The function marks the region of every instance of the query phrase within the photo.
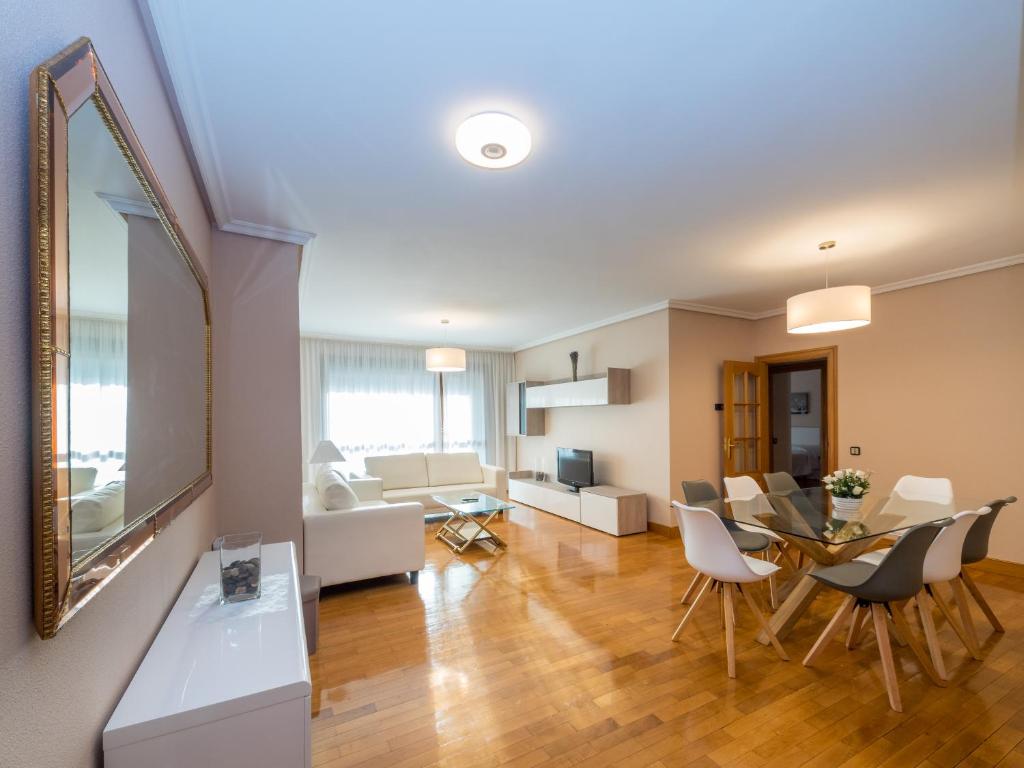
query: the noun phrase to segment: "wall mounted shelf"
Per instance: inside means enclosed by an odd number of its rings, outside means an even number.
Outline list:
[[[545,415],[543,409],[527,408],[526,397],[526,389],[541,385],[541,382],[525,381],[519,381],[507,384],[506,395],[507,408],[506,425],[506,435],[511,436],[534,436],[543,435],[545,431]]]
[[[630,369],[618,368],[608,368],[605,372],[581,378],[575,382],[570,380],[556,381],[525,388],[526,405],[528,409],[630,404]]]

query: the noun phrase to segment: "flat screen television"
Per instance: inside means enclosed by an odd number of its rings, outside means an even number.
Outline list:
[[[574,491],[584,487],[594,486],[593,457],[592,451],[563,448],[557,448],[557,478],[558,482],[568,486]]]

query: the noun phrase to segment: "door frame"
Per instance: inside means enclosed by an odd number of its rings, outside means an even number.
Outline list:
[[[769,366],[816,361],[824,361],[825,365],[826,419],[827,423],[826,438],[827,442],[826,461],[823,474],[828,474],[838,469],[838,346],[829,346],[795,351],[755,356],[755,362],[764,363]]]

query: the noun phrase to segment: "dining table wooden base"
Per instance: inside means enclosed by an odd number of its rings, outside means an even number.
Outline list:
[[[780,640],[785,638],[799,619],[803,616],[823,588],[823,584],[809,575],[819,569],[848,562],[868,550],[878,541],[880,537],[855,540],[851,542],[827,545],[822,543],[784,534],[779,531],[775,532],[791,543],[791,545],[809,559],[809,565],[797,572],[792,579],[793,585],[779,607],[769,621],[770,628]],[[757,636],[757,641],[763,645],[771,643],[768,634],[762,630]]]

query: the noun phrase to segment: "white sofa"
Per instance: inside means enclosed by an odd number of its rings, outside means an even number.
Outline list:
[[[375,479],[347,481],[360,500],[358,505],[349,509],[327,510],[323,505],[316,484],[303,483],[304,569],[306,573],[319,576],[325,586],[408,572],[411,583],[416,583],[419,572],[425,565],[425,532],[423,507],[418,503],[388,504],[381,496],[381,482]]]
[[[382,499],[391,503],[418,502],[427,510],[441,507],[432,497],[434,494],[464,492],[486,494],[501,499],[508,499],[508,473],[504,468],[480,463],[478,455],[474,452],[455,453],[416,453],[369,457],[365,459],[366,473],[374,479],[379,479],[382,485]]]

